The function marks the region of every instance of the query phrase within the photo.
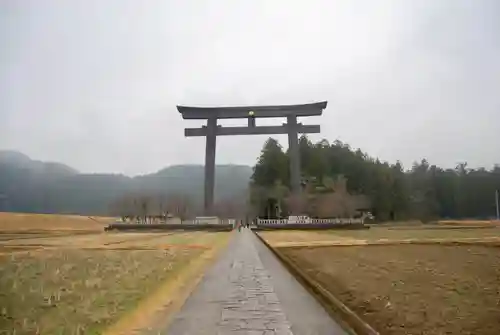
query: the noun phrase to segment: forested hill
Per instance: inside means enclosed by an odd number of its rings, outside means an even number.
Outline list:
[[[310,178],[322,183],[327,178],[336,178],[339,174],[347,178],[347,188],[350,193],[368,195],[371,199],[375,214],[379,220],[417,218],[421,219],[448,218],[491,218],[495,216],[495,190],[500,189],[500,165],[496,166],[490,170],[483,168],[469,169],[466,163],[460,163],[453,169],[444,169],[431,164],[425,160],[416,163],[405,171],[399,162],[390,164],[371,157],[360,150],[354,150],[338,140],[331,144],[324,140],[314,144],[303,135],[299,144],[302,166],[303,178]],[[288,155],[275,139],[269,139],[263,148],[252,178],[254,183],[259,186],[272,187],[277,180],[288,186],[289,177],[288,170]]]
[[[346,176],[349,193],[368,195],[372,201],[374,212],[379,220],[393,219],[400,220],[414,218],[424,219],[445,218],[491,218],[495,216],[495,190],[500,189],[500,167],[471,169],[464,163],[460,163],[453,169],[443,169],[423,160],[405,170],[398,162],[390,164],[371,157],[360,150],[353,150],[348,145],[338,141],[331,143],[324,141],[312,143],[304,135],[299,142],[303,176],[322,183],[327,178],[335,178],[340,175]],[[0,151],[0,211],[97,214],[107,214],[111,203],[122,196],[137,193],[187,196],[195,203],[201,204],[203,196],[203,165],[182,165],[169,167],[152,174],[131,178],[123,175],[103,174],[83,174],[63,164],[34,161],[22,154],[15,152]],[[245,197],[250,176],[254,184],[271,188],[280,180],[286,187],[289,182],[288,155],[275,139],[270,138],[265,144],[252,174],[252,167],[237,165],[219,165],[216,169],[216,199],[221,200]]]
[[[63,164],[37,161],[32,160],[27,156],[18,152],[10,151],[0,151],[0,211],[54,213],[107,214],[111,203],[122,196],[135,193],[173,195],[186,195],[195,203],[202,203],[203,193],[204,168],[200,165],[182,165],[170,166],[155,173],[131,178],[123,175],[109,174],[81,174],[76,170]],[[250,166],[238,165],[217,165],[216,170],[216,199],[228,199],[245,196],[252,170]]]

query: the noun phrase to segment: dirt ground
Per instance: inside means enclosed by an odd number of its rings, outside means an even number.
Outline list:
[[[454,225],[458,226],[471,225],[500,225],[500,221],[498,220],[441,220],[437,221],[437,224],[446,225]]]
[[[105,233],[83,234],[70,234],[62,235],[46,234],[30,235],[26,236],[19,234],[10,234],[8,238],[0,239],[0,254],[5,248],[10,251],[17,250],[30,250],[59,248],[72,249],[113,249],[118,250],[122,249],[161,250],[177,245],[188,246],[194,248],[198,247],[202,248],[211,246],[213,241],[222,234],[203,232],[171,232],[167,233]]]
[[[0,212],[0,232],[30,232],[32,233],[42,231],[102,231],[106,225],[116,220],[115,218],[105,217],[93,217],[73,215],[32,214]]]
[[[404,244],[406,245],[343,246],[324,247],[280,248],[279,250],[308,273],[382,334],[455,334],[500,335],[500,247],[467,245],[458,246]]]
[[[40,234],[20,233],[5,234],[0,241],[0,329],[8,334],[69,334],[97,334],[111,327],[114,333],[132,334],[128,328],[138,326],[130,322],[121,322],[122,318],[136,320],[146,325],[149,316],[142,312],[139,317],[134,317],[134,309],[150,296],[157,296],[154,300],[149,299],[147,310],[153,315],[156,309],[164,308],[165,301],[171,301],[176,292],[200,272],[207,254],[212,254],[227,241],[230,233],[181,232],[163,233],[129,233],[57,234],[62,232],[49,232]],[[159,291],[168,293],[168,297],[159,297]],[[196,262],[198,269],[191,269]],[[120,327],[112,328],[118,322]],[[178,278],[182,278],[182,283],[178,283]]]
[[[364,230],[339,230],[317,231],[264,231],[259,233],[266,241],[274,247],[299,246],[346,245],[361,245],[375,243],[393,243],[417,241],[440,242],[440,241],[487,242],[500,242],[500,228],[494,226],[483,228],[472,228],[468,229],[465,227],[449,227],[422,225],[423,226],[405,227],[374,227]]]

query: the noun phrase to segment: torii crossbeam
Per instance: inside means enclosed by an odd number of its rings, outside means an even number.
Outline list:
[[[290,173],[292,194],[300,194],[300,158],[298,146],[298,133],[320,133],[320,125],[303,125],[297,122],[297,117],[320,116],[327,105],[326,101],[316,103],[296,105],[255,106],[233,107],[197,107],[177,106],[178,111],[182,114],[183,119],[193,120],[198,119],[207,119],[207,125],[200,128],[185,128],[185,137],[202,136],[206,137],[205,175],[204,196],[204,208],[207,215],[213,215],[215,173],[216,136],[246,135],[257,135],[288,134],[290,161]],[[245,118],[249,120],[247,126],[223,127],[217,124],[217,119],[232,119],[234,118]],[[256,126],[255,118],[278,118],[285,117],[288,122],[281,125],[273,126]]]

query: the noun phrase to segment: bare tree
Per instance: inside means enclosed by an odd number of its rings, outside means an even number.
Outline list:
[[[151,213],[152,206],[153,202],[153,198],[151,196],[147,195],[141,195],[137,197],[135,202],[138,208],[138,216],[143,223],[148,223]]]
[[[109,209],[112,214],[121,216],[123,221],[131,220],[146,223],[152,223],[153,221],[165,221],[168,215],[172,215],[184,220],[190,216],[193,212],[193,207],[192,203],[188,197],[184,195],[173,195],[167,196],[161,192],[157,194],[133,194],[121,197],[117,199],[110,204]]]
[[[159,194],[157,197],[158,213],[160,221],[165,221],[166,219],[166,196],[163,194]]]
[[[308,203],[307,194],[303,192],[300,194],[293,194],[289,196],[286,200],[287,206],[288,207],[290,212],[296,214],[303,214],[307,211],[308,205]]]
[[[108,207],[108,211],[109,215],[114,216],[118,216],[122,218],[122,221],[125,221],[125,210],[126,206],[124,206],[124,198],[122,197],[117,199],[116,199],[109,204]]]
[[[172,195],[167,197],[165,202],[164,207],[168,213],[180,218],[181,220],[185,220],[190,216],[192,209],[192,203],[188,197],[184,195]]]
[[[118,198],[109,205],[110,214],[114,216],[120,216],[123,222],[129,220],[133,221],[138,214],[138,208],[137,208],[135,196],[131,195],[126,195]]]
[[[236,218],[241,218],[245,216],[246,212],[246,203],[242,201],[223,200],[219,202],[214,205],[214,211],[217,216],[221,218],[229,219]]]
[[[148,215],[151,223],[152,220],[161,222],[166,220],[166,198],[165,194],[161,193],[159,193],[152,196],[151,197],[150,206],[149,204]]]

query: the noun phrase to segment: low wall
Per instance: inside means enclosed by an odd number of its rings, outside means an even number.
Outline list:
[[[282,224],[363,224],[364,220],[360,218],[338,218],[330,219],[332,218],[325,219],[321,219],[307,218],[309,219],[295,220],[291,221],[288,219],[258,219],[256,224],[263,224],[267,225]]]
[[[303,230],[311,230],[334,229],[369,229],[369,227],[364,225],[363,220],[359,218],[358,219],[350,218],[326,219],[313,219],[310,218],[302,220],[296,220],[291,222],[287,219],[257,219],[257,230],[274,230],[278,229],[285,230],[292,230],[296,229]]]
[[[197,231],[231,231],[233,228],[233,226],[229,224],[145,224],[123,223],[112,223],[105,228],[105,231],[153,231],[174,230]]]
[[[341,224],[333,223],[302,223],[280,224],[261,224],[263,223],[255,225],[257,226],[252,230],[317,230],[340,229],[351,229],[355,230],[364,229],[369,229],[370,227],[365,225],[361,223],[339,223]]]

